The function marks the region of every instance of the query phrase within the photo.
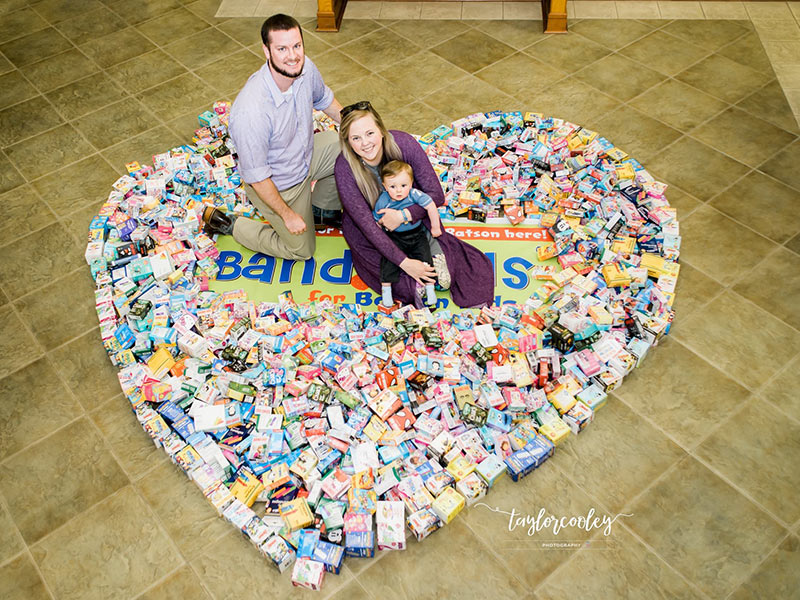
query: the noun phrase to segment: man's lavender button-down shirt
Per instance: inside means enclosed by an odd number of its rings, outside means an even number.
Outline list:
[[[310,59],[306,56],[302,74],[290,85],[291,94],[284,95],[277,86],[267,63],[250,77],[233,103],[229,123],[229,132],[238,153],[239,169],[244,181],[251,184],[270,178],[280,191],[304,181],[309,171],[313,148],[313,109],[323,110],[329,107],[335,97],[332,90],[325,85],[318,69]]]

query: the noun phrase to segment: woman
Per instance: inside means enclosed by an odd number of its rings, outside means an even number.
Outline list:
[[[429,230],[430,224],[425,208],[416,205],[403,211],[384,209],[380,223],[374,220],[372,210],[381,190],[378,173],[381,166],[391,160],[401,160],[413,166],[414,187],[428,194],[438,207],[444,203],[444,196],[440,183],[423,149],[412,136],[404,132],[387,130],[378,114],[367,101],[344,107],[341,112],[340,138],[342,153],[336,161],[334,175],[343,208],[342,233],[351,249],[353,263],[361,280],[380,294],[380,264],[382,256],[399,266],[404,273],[393,287],[393,297],[404,303],[422,306],[421,300],[415,291],[417,287],[434,281],[437,273],[433,267],[421,261],[409,258],[398,248],[381,227],[391,231],[406,221],[408,211],[413,222],[421,220]],[[445,258],[451,276],[450,291],[453,302],[460,307],[474,307],[492,304],[494,292],[494,275],[491,260],[479,250],[445,232],[437,239]]]

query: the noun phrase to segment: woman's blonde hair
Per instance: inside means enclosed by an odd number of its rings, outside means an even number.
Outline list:
[[[372,116],[383,138],[383,156],[379,167],[389,161],[403,159],[402,152],[391,134],[386,128],[380,116],[370,104],[366,109],[357,109],[347,113],[342,119],[340,125],[340,143],[342,152],[350,167],[359,190],[373,209],[381,190],[378,182],[375,178],[373,172],[366,167],[359,156],[354,152],[349,142],[349,133],[351,125],[359,119],[365,116]]]

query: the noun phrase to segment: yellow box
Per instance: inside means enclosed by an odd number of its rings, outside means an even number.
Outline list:
[[[148,367],[156,378],[160,379],[174,366],[175,362],[170,352],[166,348],[161,347],[151,356],[147,363]]]
[[[431,504],[431,508],[442,521],[446,524],[450,523],[464,507],[466,503],[464,496],[451,487],[447,487]]]

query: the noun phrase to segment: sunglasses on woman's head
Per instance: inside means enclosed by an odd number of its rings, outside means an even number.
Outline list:
[[[342,108],[340,114],[341,118],[344,118],[348,114],[356,110],[371,110],[371,105],[369,101],[360,101],[353,104],[346,106]]]

